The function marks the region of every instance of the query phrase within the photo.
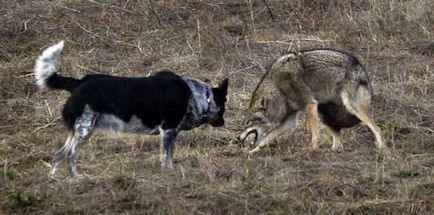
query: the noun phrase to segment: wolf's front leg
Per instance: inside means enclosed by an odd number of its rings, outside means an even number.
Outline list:
[[[286,131],[287,130],[283,129],[276,128],[276,129],[271,132],[272,133],[266,134],[268,135],[259,142],[259,144],[252,150],[248,152],[251,154],[255,153],[259,151],[264,147],[268,145],[275,139]]]
[[[306,105],[306,109],[307,119],[308,126],[311,132],[312,138],[311,137],[312,146],[314,150],[319,149],[319,124],[320,122],[318,114],[318,102],[316,101],[312,101]]]
[[[169,129],[163,130],[165,129],[160,129],[160,135],[161,139],[160,148],[160,160],[162,167],[165,167],[169,169],[173,169],[173,155],[175,147],[174,145],[177,134],[178,133],[176,129]]]
[[[294,129],[298,126],[297,125],[298,112],[294,112],[289,114],[288,115],[281,124],[278,125],[274,130],[267,134],[265,138],[263,138],[255,148],[248,153],[252,154],[255,153],[259,151],[264,147],[268,145],[274,140],[286,132]]]

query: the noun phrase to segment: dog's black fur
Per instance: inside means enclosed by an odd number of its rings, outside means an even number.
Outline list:
[[[175,128],[179,125],[185,114],[188,106],[188,101],[192,94],[190,89],[185,81],[179,76],[171,72],[165,71],[156,74],[147,78],[132,78],[108,76],[87,76],[78,84],[66,86],[74,88],[71,96],[65,104],[62,115],[65,123],[69,130],[73,130],[76,119],[81,116],[86,105],[88,105],[92,110],[101,114],[111,114],[116,116],[125,122],[129,122],[133,116],[139,118],[144,125],[149,128],[153,128],[159,125],[165,130],[171,128]]]
[[[177,134],[182,130],[189,130],[204,124],[210,124],[215,127],[224,126],[224,115],[228,82],[226,78],[219,87],[213,88],[196,79],[182,77],[170,71],[162,71],[146,78],[131,78],[106,75],[88,75],[81,79],[76,79],[56,74],[55,64],[58,56],[63,48],[63,42],[46,49],[36,62],[35,73],[38,85],[42,88],[58,89],[70,91],[71,95],[64,106],[62,116],[66,126],[71,133],[64,146],[59,150],[54,159],[52,173],[54,174],[60,161],[67,155],[71,175],[76,175],[75,158],[79,148],[85,144],[87,140],[95,130],[106,130],[122,132],[153,134],[160,134],[162,141],[161,146],[162,152],[161,156],[162,166],[172,167],[173,146]]]

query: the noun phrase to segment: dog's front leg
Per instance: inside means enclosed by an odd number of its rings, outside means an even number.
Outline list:
[[[173,169],[173,155],[175,146],[174,145],[177,134],[178,133],[176,129],[160,129],[161,142],[160,145],[160,160],[162,167],[167,167],[165,168]]]

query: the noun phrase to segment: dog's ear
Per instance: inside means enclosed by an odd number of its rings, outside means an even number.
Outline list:
[[[219,105],[223,105],[226,101],[227,92],[228,88],[228,78],[225,78],[219,85],[218,87],[212,88],[212,89],[214,96],[215,100]]]
[[[227,92],[229,79],[227,78],[226,78],[219,84],[218,89],[221,94],[222,95],[226,96]]]

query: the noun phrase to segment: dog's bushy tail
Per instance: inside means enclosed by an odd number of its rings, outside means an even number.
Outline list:
[[[42,55],[40,55],[36,61],[35,70],[34,68],[34,73],[36,80],[36,86],[37,84],[41,90],[46,88],[53,89],[59,89],[66,90],[71,92],[80,84],[80,80],[68,77],[61,76],[57,74],[56,64],[59,56],[64,46],[64,41],[62,41],[52,46],[51,46],[43,51]]]

